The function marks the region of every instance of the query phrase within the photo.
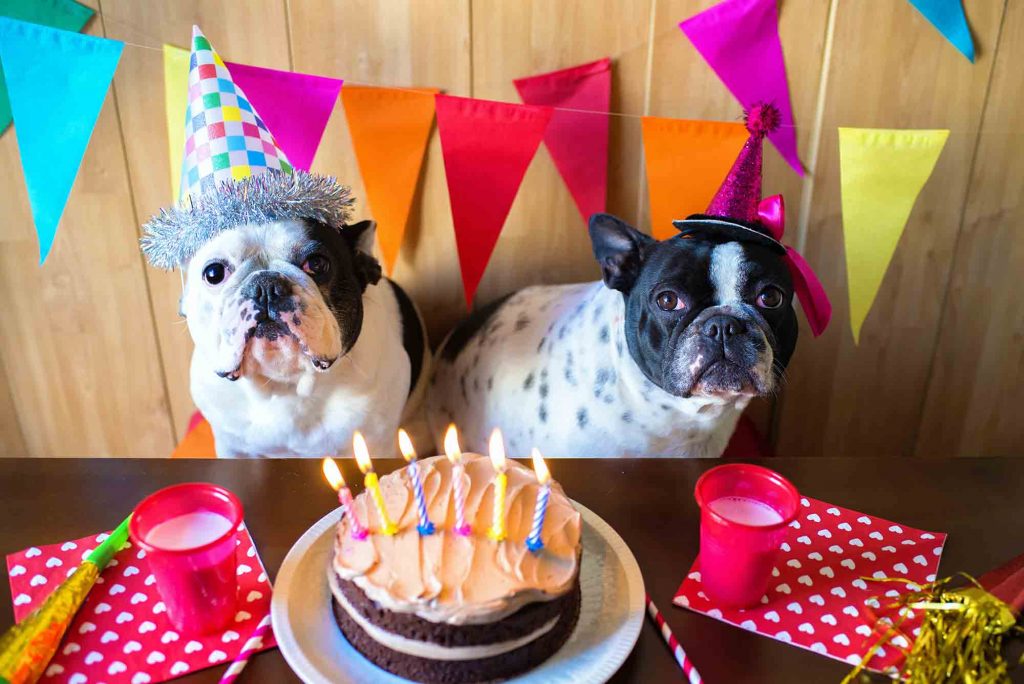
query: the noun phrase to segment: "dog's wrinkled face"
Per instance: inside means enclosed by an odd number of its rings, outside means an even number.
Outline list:
[[[377,283],[382,271],[370,254],[375,225],[368,221],[345,227],[341,233],[314,221],[289,220],[267,224],[241,226],[222,232],[203,246],[189,262],[187,284],[180,304],[199,352],[212,359],[216,374],[230,380],[258,375],[284,382],[293,381],[310,368],[326,372],[336,360],[351,348],[360,333],[363,315],[362,294],[368,284]]]
[[[727,399],[745,395],[758,395],[772,392],[795,348],[798,326],[792,304],[793,289],[790,275],[782,257],[763,246],[752,243],[678,237],[659,242],[611,216],[600,213],[591,218],[590,232],[596,258],[601,265],[605,285],[622,292],[625,300],[625,337],[632,358],[651,381],[676,397],[709,396]]]

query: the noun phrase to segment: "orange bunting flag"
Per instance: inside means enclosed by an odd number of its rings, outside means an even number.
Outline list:
[[[346,85],[342,89],[342,98],[351,138],[365,187],[369,209],[377,223],[377,233],[385,271],[390,275],[394,268],[401,246],[435,114],[435,89],[397,89]]]
[[[676,234],[672,221],[705,211],[733,164],[749,135],[743,123],[735,123],[643,117],[642,130],[650,206],[652,235],[660,241]]]

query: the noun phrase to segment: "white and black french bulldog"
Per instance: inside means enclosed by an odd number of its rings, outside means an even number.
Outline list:
[[[773,393],[795,347],[798,332],[791,276],[773,240],[736,241],[725,234],[684,234],[659,242],[608,214],[592,216],[589,227],[594,253],[603,273],[603,283],[529,287],[476,312],[448,336],[435,361],[435,372],[428,395],[428,416],[435,436],[451,421],[459,426],[465,448],[482,451],[493,427],[501,427],[511,455],[524,456],[536,445],[545,455],[571,457],[718,457],[724,450],[740,414],[753,396]]]
[[[187,263],[187,279],[180,306],[196,345],[191,366],[191,389],[194,402],[211,424],[219,457],[292,456],[319,456],[351,453],[353,430],[362,430],[373,454],[392,454],[395,450],[395,434],[407,409],[412,410],[422,395],[428,356],[424,326],[411,300],[397,285],[381,276],[381,267],[371,255],[374,223],[366,220],[337,230],[312,219],[294,218],[266,223],[240,225],[218,233],[199,248]]]

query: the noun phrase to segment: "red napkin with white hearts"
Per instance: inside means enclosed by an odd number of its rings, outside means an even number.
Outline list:
[[[196,637],[180,634],[171,626],[142,549],[132,548],[131,542],[109,562],[70,626],[42,681],[48,682],[124,684],[147,684],[165,681],[195,671],[231,661],[270,609],[271,584],[245,524],[239,527],[237,555],[239,587],[237,612],[233,623],[221,633]],[[34,547],[6,556],[16,620],[21,621],[53,591],[108,534],[104,533],[48,546]],[[262,651],[277,645],[270,631],[263,638]]]
[[[947,534],[923,531],[806,497],[801,499],[801,512],[782,547],[768,590],[760,606],[741,610],[717,606],[702,590],[698,559],[675,595],[675,604],[743,628],[853,664],[860,664],[862,654],[879,638],[872,634],[874,623],[868,611],[910,589],[902,583],[865,580],[889,577],[900,578],[919,584],[934,581]],[[903,654],[896,648],[885,646],[867,664],[869,668],[880,672],[899,663]],[[916,636],[918,630],[911,619],[903,625]],[[900,636],[893,640],[895,646],[908,646]]]

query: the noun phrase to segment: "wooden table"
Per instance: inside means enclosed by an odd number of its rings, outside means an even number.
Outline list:
[[[337,504],[333,493],[324,485],[317,460],[209,461],[112,459],[0,459],[0,487],[4,517],[0,530],[0,552],[9,553],[31,545],[57,542],[113,527],[145,495],[161,487],[183,481],[211,481],[232,489],[245,505],[247,522],[272,579],[293,542],[313,523]],[[637,557],[647,588],[705,678],[710,684],[753,682],[837,682],[848,670],[843,664],[672,606],[670,600],[698,551],[698,511],[691,494],[698,475],[718,462],[709,460],[550,460],[552,473],[570,495],[600,515],[620,533]],[[1024,550],[1024,459],[988,458],[958,460],[781,458],[766,463],[791,479],[802,492],[823,500],[921,528],[950,533],[939,574],[961,570],[978,574]],[[636,648],[613,682],[668,682],[682,679],[656,629],[646,623]],[[243,682],[297,682],[276,649],[257,656],[246,671]],[[222,668],[213,668],[180,680],[187,682],[216,682]],[[0,629],[12,624],[10,600],[2,600]],[[349,482],[359,481],[353,462],[342,465]],[[383,474],[400,465],[398,461],[380,461],[377,468]],[[8,585],[5,563],[0,569],[2,584]]]

